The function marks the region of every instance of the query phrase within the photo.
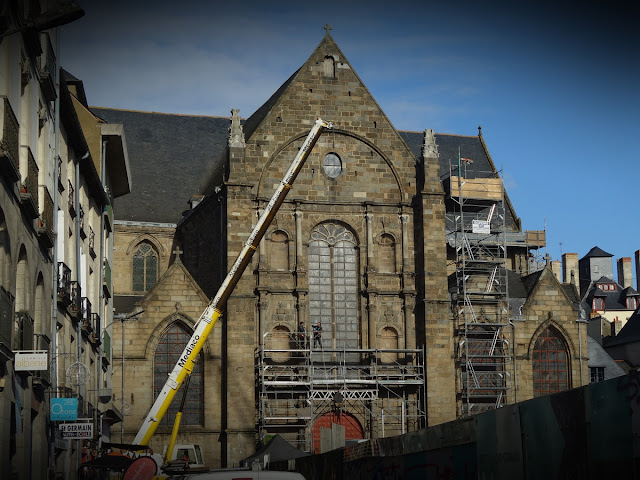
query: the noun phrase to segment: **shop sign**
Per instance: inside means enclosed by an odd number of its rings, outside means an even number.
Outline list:
[[[14,367],[16,371],[40,371],[48,369],[48,352],[46,351],[19,351],[15,352]]]
[[[64,423],[59,425],[59,429],[63,438],[68,439],[93,439],[93,422],[79,422],[77,423]]]
[[[50,420],[57,421],[62,421],[77,420],[78,416],[78,398],[50,398]]]

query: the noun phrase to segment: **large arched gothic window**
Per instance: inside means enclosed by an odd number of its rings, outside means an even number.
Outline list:
[[[148,291],[154,286],[157,281],[158,275],[158,254],[149,242],[141,242],[136,248],[133,255],[133,280],[132,289],[135,291]]]
[[[173,369],[191,337],[192,333],[180,322],[174,322],[163,333],[156,348],[154,356],[154,399],[158,396],[164,386],[168,376]],[[189,382],[186,400],[184,406],[181,425],[203,425],[203,401],[204,391],[203,356],[202,351],[198,356]],[[176,413],[179,409],[186,381],[184,382],[176,394],[175,401],[171,403],[160,425],[173,427]]]
[[[323,326],[323,348],[358,348],[357,285],[357,254],[355,236],[343,226],[327,223],[316,227],[312,232],[308,250],[309,270],[309,311],[310,323],[314,325],[319,321]]]
[[[558,330],[550,326],[545,329],[536,340],[533,351],[533,373],[534,395],[536,397],[553,393],[569,389],[568,358],[567,348]]]

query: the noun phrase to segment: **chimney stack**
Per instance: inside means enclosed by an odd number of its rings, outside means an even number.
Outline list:
[[[636,278],[636,289],[639,293],[640,291],[640,250],[635,251],[635,258]]]
[[[578,253],[566,253],[562,255],[562,266],[563,282],[573,284],[579,292],[578,283]]]
[[[617,266],[618,282],[623,288],[632,287],[632,261],[631,257],[623,257],[618,259]]]
[[[550,262],[551,266],[551,270],[553,274],[560,283],[562,283],[562,277],[561,279],[562,271],[562,265],[561,261],[555,260]]]

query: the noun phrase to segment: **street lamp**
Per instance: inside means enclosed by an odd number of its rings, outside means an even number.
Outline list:
[[[125,329],[124,325],[125,321],[129,320],[138,319],[136,318],[146,310],[140,308],[126,314],[117,314],[113,316],[114,320],[120,320],[122,327],[122,356],[121,379],[122,377],[121,386],[121,411],[122,415],[121,428],[121,443],[124,443],[124,416],[125,418],[124,409],[124,395],[125,373],[124,369],[125,361]],[[111,324],[104,328],[108,328]]]

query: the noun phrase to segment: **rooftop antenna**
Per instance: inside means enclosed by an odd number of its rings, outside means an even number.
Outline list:
[[[544,216],[543,219],[543,228],[545,235],[545,257],[546,257],[548,253],[547,250],[547,244],[548,242],[546,240],[546,216]]]

